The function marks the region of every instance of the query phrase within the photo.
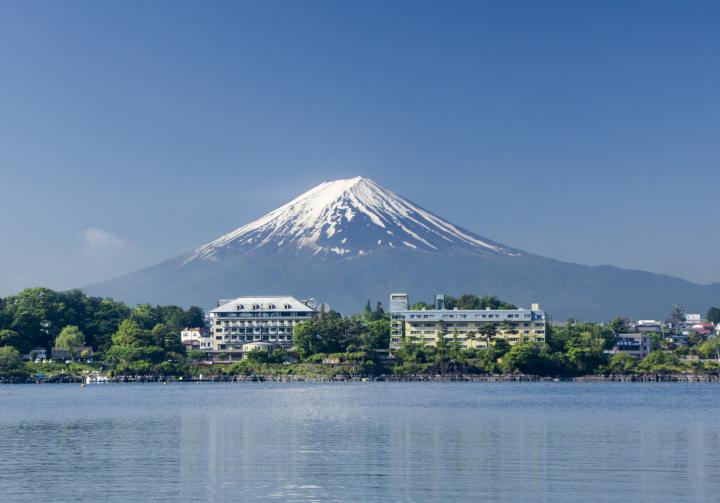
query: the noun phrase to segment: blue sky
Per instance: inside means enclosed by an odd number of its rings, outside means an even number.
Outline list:
[[[255,218],[324,180],[364,175],[478,234],[534,253],[585,264],[610,264],[671,274],[702,283],[720,281],[720,236],[717,231],[720,178],[720,5],[716,2],[419,2],[273,2],[0,1],[0,3],[0,296],[36,284],[57,288],[81,286],[175,256]]]

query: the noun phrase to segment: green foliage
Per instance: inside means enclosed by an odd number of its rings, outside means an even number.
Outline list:
[[[9,346],[0,347],[0,376],[11,376],[23,374],[21,357],[19,352],[16,348]]]
[[[25,349],[26,344],[25,344],[21,335],[17,332],[13,330],[8,329],[0,330],[0,346],[11,346],[19,350]]]
[[[720,308],[714,306],[710,308],[709,309],[706,315],[706,319],[710,322],[716,325],[720,322]]]
[[[680,361],[678,357],[675,353],[663,351],[653,351],[643,360],[637,366],[639,371],[647,373],[658,374],[664,374],[679,373],[684,370],[680,364]]]
[[[675,329],[687,320],[684,306],[680,304],[673,305],[673,307],[669,317],[669,320],[672,324]]]
[[[517,309],[517,306],[503,301],[492,295],[488,295],[480,297],[472,294],[463,294],[457,298],[445,294],[445,309],[452,309],[456,308],[461,309]],[[420,301],[413,304],[410,308],[412,310],[420,310],[424,309],[429,310],[434,309],[435,304]]]
[[[153,345],[155,341],[151,331],[143,328],[135,321],[131,318],[122,321],[117,331],[112,337],[112,346],[139,347]]]
[[[610,328],[617,334],[626,332],[628,327],[628,319],[620,317],[615,317],[610,323]]]
[[[486,347],[490,347],[492,344],[497,334],[497,328],[496,324],[492,323],[483,323],[479,330],[479,337],[486,342]]]
[[[294,346],[302,360],[315,354],[322,353],[337,353],[346,352],[349,346],[361,347],[367,349],[386,349],[389,345],[390,322],[389,317],[384,314],[382,307],[378,305],[375,311],[371,311],[369,316],[354,316],[347,318],[342,318],[337,312],[322,313],[317,317],[299,324],[294,328]]]
[[[703,358],[720,360],[720,338],[716,337],[712,337],[698,346],[698,352]]]
[[[117,331],[121,322],[130,317],[142,328],[151,329],[158,323],[164,324],[176,333],[186,326],[200,327],[203,323],[203,314],[201,308],[193,307],[187,310],[174,306],[152,307],[148,305],[141,305],[134,309],[108,298],[91,297],[83,294],[80,290],[71,290],[64,292],[57,292],[44,288],[30,288],[0,301],[0,343],[14,346],[23,354],[35,347],[49,349],[56,345],[56,339],[65,326],[74,326],[85,335],[85,344],[93,347],[96,351],[103,353],[110,347],[112,335]],[[16,335],[3,332],[11,329]]]
[[[502,363],[502,368],[504,372],[511,373],[518,372],[527,374],[550,375],[556,371],[557,366],[550,352],[550,348],[545,344],[532,342],[515,344],[503,358]]]
[[[193,361],[199,361],[204,360],[207,358],[207,354],[205,351],[194,349],[192,349],[187,351],[187,355],[186,356],[188,360]]]
[[[180,332],[181,328],[173,328],[163,323],[159,323],[154,326],[151,331],[151,334],[155,345],[161,347],[167,351],[172,352],[183,353],[185,349],[181,341]]]
[[[413,304],[410,307],[411,310],[429,310],[434,308],[434,304],[429,304],[421,301]]]
[[[64,327],[58,336],[55,341],[55,347],[66,350],[71,350],[75,348],[83,346],[85,342],[85,337],[84,335],[77,326],[70,325],[65,327]]]
[[[445,296],[445,305],[447,309],[453,309],[457,307],[459,309],[472,309],[476,310],[481,309],[517,309],[517,306],[503,301],[492,295],[488,295],[480,297],[472,294],[464,294],[457,298],[452,297],[448,295]]]
[[[613,355],[612,356],[607,367],[609,372],[613,374],[622,375],[632,374],[636,371],[637,361],[634,357],[626,353],[621,352]]]

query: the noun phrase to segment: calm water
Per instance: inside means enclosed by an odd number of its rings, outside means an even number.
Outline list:
[[[74,385],[0,386],[0,501],[106,501],[117,502],[148,501],[356,501],[360,502],[489,501],[537,502],[638,501],[653,502],[716,501],[720,499],[720,386],[707,384],[413,383],[293,384],[92,385],[84,389]]]

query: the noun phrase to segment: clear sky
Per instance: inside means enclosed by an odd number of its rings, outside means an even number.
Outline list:
[[[60,289],[81,286],[173,257],[255,218],[324,180],[364,175],[456,223],[505,244],[550,257],[591,265],[607,264],[666,273],[703,283],[720,281],[720,197],[720,2],[650,1],[329,2],[31,1],[0,0],[0,296],[37,284]]]

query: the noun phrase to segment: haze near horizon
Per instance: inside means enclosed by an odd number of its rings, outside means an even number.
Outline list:
[[[607,264],[674,275],[699,283],[720,282],[719,238],[713,227],[718,208],[720,105],[717,99],[720,7],[715,3],[607,2],[602,5],[462,2],[448,6],[433,2],[264,3],[94,2],[0,4],[0,60],[8,78],[0,80],[0,212],[4,245],[0,250],[0,296],[31,286],[81,287],[179,255],[251,221],[325,180],[365,176],[455,224],[514,248],[557,259],[591,265]]]

